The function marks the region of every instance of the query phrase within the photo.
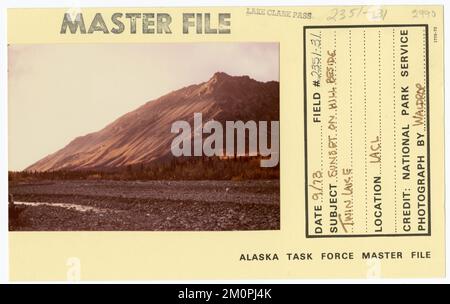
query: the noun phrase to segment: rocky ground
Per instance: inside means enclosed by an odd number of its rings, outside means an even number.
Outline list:
[[[9,186],[16,203],[14,210],[10,210],[10,231],[75,231],[86,230],[109,231],[121,230],[138,231],[198,231],[221,230],[271,230],[280,229],[279,182],[274,180],[236,181],[95,181],[45,181],[22,183]]]

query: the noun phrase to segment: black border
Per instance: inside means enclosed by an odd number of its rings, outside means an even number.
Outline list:
[[[373,24],[369,25],[325,25],[303,26],[303,79],[304,103],[304,138],[305,160],[305,216],[306,220],[305,231],[306,238],[340,238],[363,237],[389,237],[422,236],[431,236],[431,190],[430,143],[430,117],[429,78],[429,31],[428,24]],[[428,196],[428,233],[414,233],[408,234],[404,233],[392,234],[373,234],[323,235],[313,235],[309,234],[308,201],[308,182],[307,131],[307,122],[308,117],[307,112],[307,87],[306,48],[306,31],[310,29],[354,28],[373,28],[376,27],[425,27],[426,53],[426,92],[426,96],[427,100],[426,104],[427,134],[427,158],[428,174],[427,178]]]

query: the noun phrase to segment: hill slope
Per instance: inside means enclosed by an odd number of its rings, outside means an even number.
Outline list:
[[[171,124],[178,120],[184,120],[193,124],[193,113],[198,112],[202,113],[204,123],[212,118],[223,123],[227,120],[247,120],[263,121],[279,120],[279,83],[274,81],[262,83],[252,79],[247,76],[232,77],[224,73],[219,72],[214,74],[210,80],[200,84],[193,85],[174,91],[155,100],[148,102],[135,110],[124,115],[108,125],[100,131],[76,138],[63,148],[56,152],[42,159],[25,169],[26,171],[73,170],[109,170],[131,165],[146,164],[167,159],[172,157],[170,148],[172,140],[177,135],[171,133]]]

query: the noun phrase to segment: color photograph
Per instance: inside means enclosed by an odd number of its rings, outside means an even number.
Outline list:
[[[9,231],[177,231],[276,230],[280,229],[279,88],[279,43],[142,43],[138,44],[72,44],[8,45],[9,134]]]

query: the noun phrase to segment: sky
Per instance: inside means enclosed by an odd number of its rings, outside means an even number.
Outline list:
[[[216,72],[221,71],[234,76],[247,75],[259,81],[279,80],[279,45],[275,43],[223,43],[107,44],[57,44],[35,45],[8,45],[8,122],[9,144],[9,170],[15,171],[22,170],[44,157],[62,148],[76,137],[100,130],[115,119],[147,102],[179,88],[206,81]]]

